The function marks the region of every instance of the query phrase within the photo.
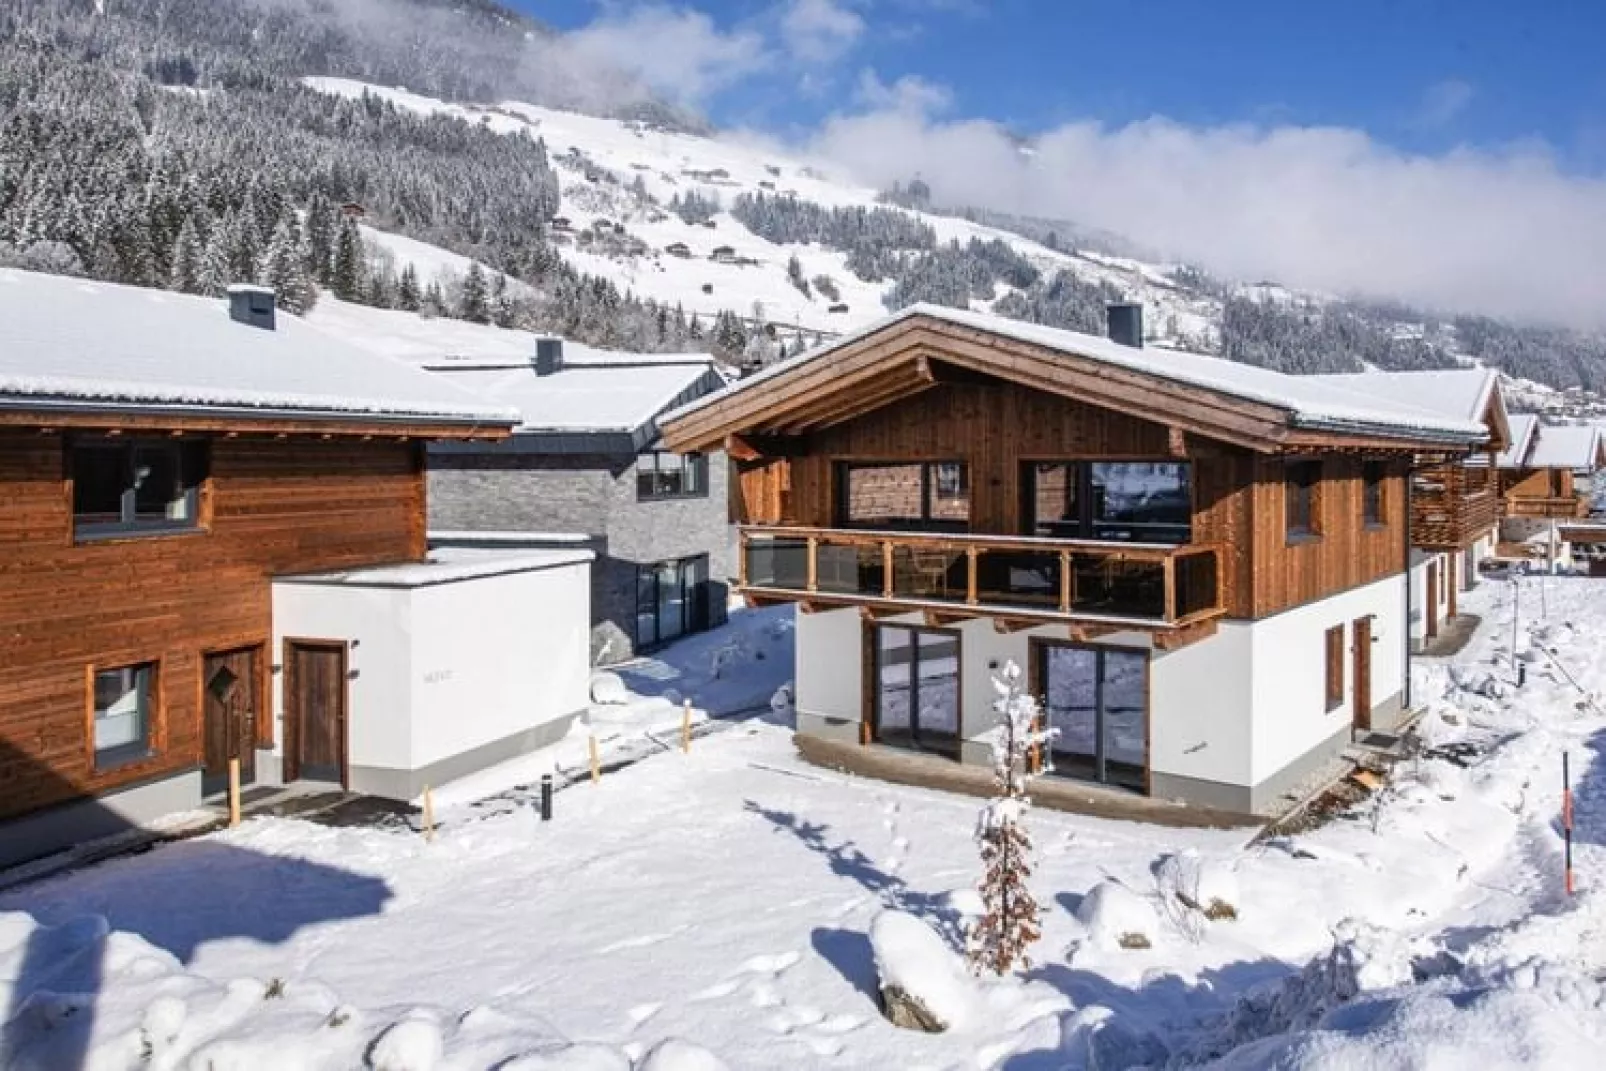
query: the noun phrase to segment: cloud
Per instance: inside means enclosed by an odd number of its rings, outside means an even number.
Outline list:
[[[708,15],[698,11],[655,3],[623,9],[610,9],[593,22],[564,39],[577,66],[596,66],[625,71],[658,93],[682,104],[697,105],[764,68],[772,59],[764,36],[752,29],[721,30]]]
[[[1402,153],[1352,129],[1282,125],[1189,126],[1159,118],[1113,128],[1092,121],[1067,124],[1038,138],[1028,153],[997,124],[974,120],[936,121],[919,108],[900,107],[895,99],[870,113],[833,117],[812,138],[809,148],[878,186],[920,174],[940,200],[1060,218],[1127,237],[1165,256],[1199,263],[1232,278],[1266,279],[1333,292],[1395,297],[1435,307],[1606,327],[1606,273],[1599,272],[1599,250],[1606,247],[1606,180],[1567,174],[1543,148],[1529,145],[1486,151],[1463,149],[1435,156]]]
[[[1447,79],[1434,84],[1424,92],[1416,114],[1416,125],[1428,128],[1441,128],[1451,123],[1465,112],[1475,96],[1475,89],[1470,83],[1457,79]]]
[[[889,85],[881,80],[875,71],[867,68],[860,73],[855,99],[869,111],[885,111],[903,115],[924,116],[946,111],[952,105],[952,93],[948,88],[919,77],[906,75]]]
[[[866,29],[865,21],[858,13],[834,0],[788,0],[780,14],[780,31],[783,43],[791,55],[801,62],[809,64],[829,64],[840,58],[856,45]]]

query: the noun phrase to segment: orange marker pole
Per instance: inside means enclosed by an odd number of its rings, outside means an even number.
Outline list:
[[[1573,815],[1573,803],[1570,785],[1570,771],[1569,754],[1563,751],[1563,810],[1562,815],[1564,838],[1564,886],[1566,894],[1570,896],[1575,893],[1572,860]]]

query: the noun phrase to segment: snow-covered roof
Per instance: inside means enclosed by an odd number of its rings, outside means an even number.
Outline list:
[[[596,556],[588,549],[506,551],[492,549],[443,547],[430,550],[428,559],[423,561],[318,573],[276,577],[274,582],[350,587],[414,588],[476,580],[515,573],[536,571],[589,563]]]
[[[1163,379],[1286,410],[1295,426],[1318,429],[1352,430],[1402,436],[1427,436],[1468,443],[1482,441],[1487,433],[1482,421],[1423,408],[1404,400],[1382,397],[1326,381],[1326,377],[1293,375],[1182,350],[1128,347],[1102,337],[1007,319],[993,314],[918,303],[829,344],[771,367],[716,395],[698,399],[666,416],[666,420],[676,420],[705,406],[830,357],[842,349],[905,320],[926,317]]]
[[[467,365],[446,370],[439,365],[435,374],[500,405],[513,406],[522,416],[518,432],[637,432],[674,403],[693,392],[713,371],[713,361],[705,356],[699,362],[633,365],[568,365],[551,375],[538,376],[532,363]]]
[[[1591,470],[1597,469],[1601,448],[1601,429],[1593,425],[1541,426],[1525,467],[1552,469]]]
[[[0,406],[19,408],[238,411],[243,415],[404,420],[508,426],[518,414],[461,389],[459,385],[357,347],[282,312],[273,331],[234,322],[224,300],[0,268]]]
[[[1511,444],[1498,454],[1496,461],[1497,467],[1503,469],[1515,469],[1525,467],[1532,450],[1539,423],[1537,416],[1530,414],[1514,414],[1509,419],[1511,430]]]
[[[1390,399],[1457,419],[1482,422],[1499,381],[1498,372],[1485,368],[1457,368],[1413,371],[1392,371],[1372,370],[1355,373],[1323,374],[1304,377],[1381,399]]]

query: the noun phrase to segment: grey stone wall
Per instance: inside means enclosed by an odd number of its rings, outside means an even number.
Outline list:
[[[429,528],[439,531],[519,531],[590,534],[597,559],[592,568],[592,659],[603,664],[624,660],[635,655],[637,565],[708,554],[715,602],[725,599],[726,582],[736,574],[734,532],[729,522],[729,460],[722,454],[709,457],[708,494],[690,498],[638,503],[635,458],[600,455],[525,454],[491,452],[429,454],[428,499]],[[715,620],[723,620],[723,605],[715,607]]]

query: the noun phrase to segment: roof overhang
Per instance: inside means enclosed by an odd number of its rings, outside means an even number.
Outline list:
[[[1264,453],[1338,449],[1390,451],[1469,450],[1478,444],[1465,435],[1355,420],[1313,419],[1284,407],[1177,380],[917,312],[897,317],[868,331],[666,415],[661,424],[665,443],[676,451],[713,450],[735,440],[786,439],[826,428],[946,383],[985,378],[1007,381],[1156,423],[1187,433]]]
[[[208,433],[311,434],[326,436],[403,436],[409,438],[471,440],[501,440],[511,435],[515,421],[510,417],[496,419],[468,416],[306,409],[124,403],[102,403],[84,400],[35,396],[0,396],[0,427],[106,430],[110,429]]]

